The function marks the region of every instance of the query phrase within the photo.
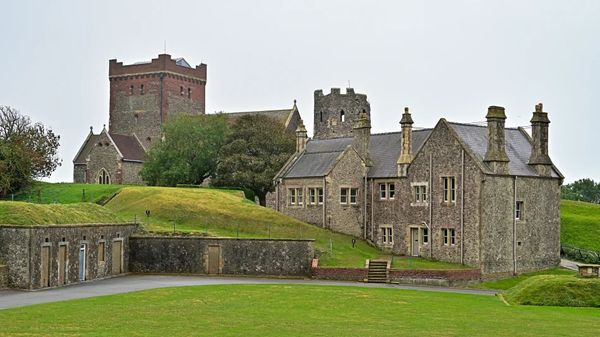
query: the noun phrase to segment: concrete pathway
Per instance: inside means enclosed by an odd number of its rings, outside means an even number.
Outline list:
[[[577,262],[570,260],[565,259],[561,259],[560,266],[564,268],[573,270],[578,271]]]
[[[166,275],[128,275],[124,276],[58,288],[32,291],[5,290],[0,292],[0,309],[11,308],[43,303],[123,293],[148,289],[197,285],[258,284],[296,284],[342,286],[354,286],[372,288],[381,288],[404,289],[439,292],[461,293],[493,296],[497,292],[489,290],[440,287],[382,284],[352,282],[330,281],[303,279],[279,279],[257,278],[224,277],[190,276]]]

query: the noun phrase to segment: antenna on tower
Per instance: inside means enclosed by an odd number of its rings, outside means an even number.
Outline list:
[[[350,81],[349,79],[348,82],[348,88],[351,88]]]
[[[167,47],[166,38],[164,41],[164,54],[166,54]]]

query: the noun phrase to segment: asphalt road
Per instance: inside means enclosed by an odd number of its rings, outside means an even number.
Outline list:
[[[376,288],[407,289],[425,291],[459,293],[493,296],[497,292],[489,290],[420,286],[365,283],[353,282],[328,281],[304,279],[281,279],[259,278],[225,277],[190,276],[168,275],[127,275],[119,277],[72,285],[64,287],[32,291],[4,290],[0,291],[0,309],[12,308],[36,304],[124,293],[143,290],[168,287],[238,284],[294,284],[317,285],[352,286]]]

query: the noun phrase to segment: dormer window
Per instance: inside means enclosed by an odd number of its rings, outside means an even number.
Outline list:
[[[345,122],[345,113],[342,109],[340,112],[340,120],[341,122]]]

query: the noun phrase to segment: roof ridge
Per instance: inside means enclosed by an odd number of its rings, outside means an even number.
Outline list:
[[[262,110],[256,110],[240,111],[236,111],[232,112],[222,111],[223,114],[239,114],[248,113],[275,112],[281,112],[283,111],[290,112],[294,109],[292,108],[284,108],[286,109],[282,109]]]
[[[455,125],[472,126],[476,127],[487,128],[487,126],[486,125],[482,125],[471,123],[459,122],[455,122],[447,121],[447,123]],[[505,131],[506,129],[515,130],[519,130],[519,127],[506,127],[505,125]]]

